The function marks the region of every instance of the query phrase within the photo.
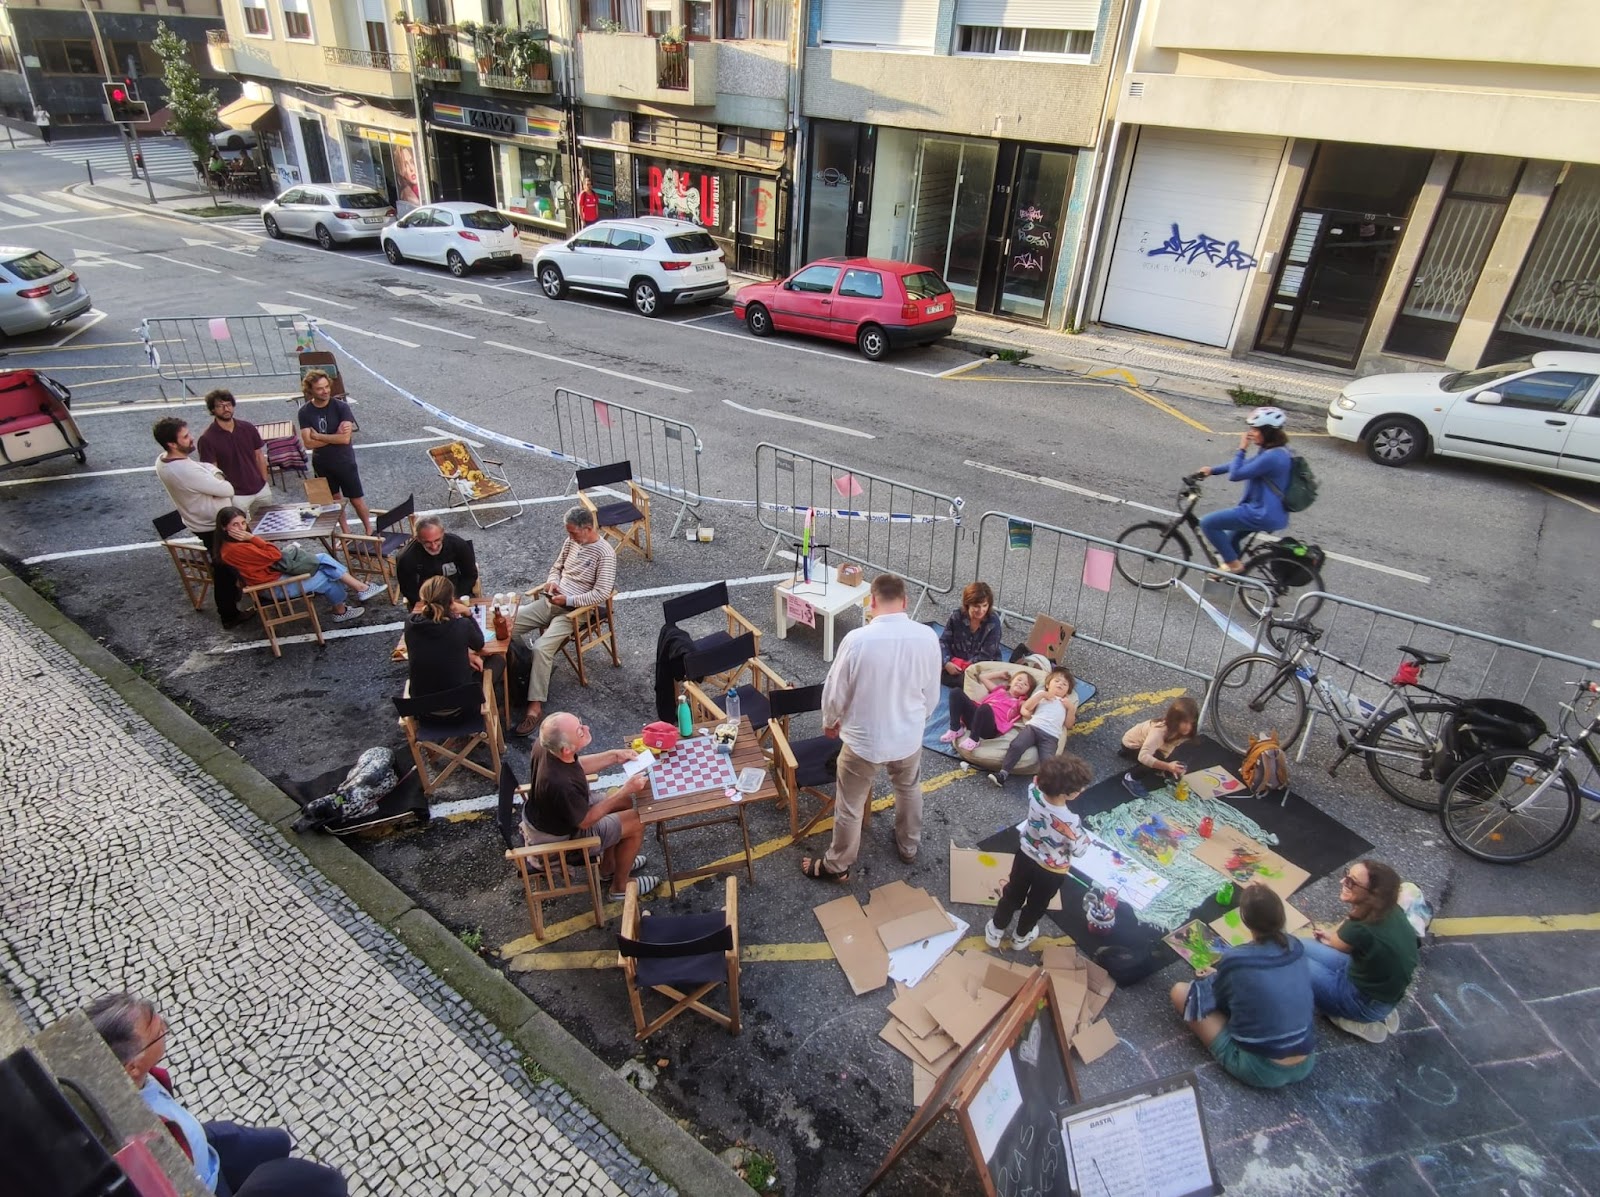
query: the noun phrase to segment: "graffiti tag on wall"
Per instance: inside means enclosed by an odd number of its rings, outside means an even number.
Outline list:
[[[650,215],[665,216],[689,221],[707,228],[717,228],[721,226],[720,179],[715,172],[703,172],[698,175],[698,184],[688,168],[661,168],[651,164],[647,173],[647,191]]]
[[[1239,270],[1248,270],[1258,265],[1257,258],[1241,249],[1237,241],[1224,241],[1202,233],[1187,239],[1182,236],[1179,223],[1173,222],[1169,237],[1154,249],[1146,251],[1148,257],[1170,257],[1181,263],[1192,264],[1203,261],[1219,267],[1227,267]]]

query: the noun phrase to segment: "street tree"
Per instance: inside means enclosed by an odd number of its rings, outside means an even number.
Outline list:
[[[188,44],[162,21],[151,46],[163,64],[162,78],[167,90],[167,106],[170,111],[168,126],[172,133],[188,144],[203,171],[211,152],[210,136],[221,128],[217,115],[220,101],[217,90],[202,88],[200,74],[188,58]]]

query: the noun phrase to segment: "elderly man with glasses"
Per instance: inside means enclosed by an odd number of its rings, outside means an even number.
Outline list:
[[[207,1189],[221,1197],[347,1197],[348,1185],[337,1171],[308,1161],[288,1158],[294,1144],[288,1133],[279,1129],[250,1127],[223,1121],[202,1122],[177,1101],[170,1077],[160,1065],[168,1045],[170,1027],[151,1001],[125,992],[105,995],[92,1001],[83,1011],[120,1062],[147,1105],[173,1135]]]
[[[398,585],[406,603],[414,612],[418,610],[422,584],[431,577],[442,576],[450,580],[458,600],[466,601],[476,590],[479,576],[473,543],[468,539],[445,531],[441,519],[436,516],[423,516],[417,523],[415,539],[397,557],[395,566]]]

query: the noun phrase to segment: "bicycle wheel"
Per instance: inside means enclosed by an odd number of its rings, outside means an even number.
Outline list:
[[[1148,521],[1128,527],[1117,537],[1117,543],[1133,549],[1159,553],[1192,561],[1192,549],[1185,537],[1170,524],[1153,521]],[[1116,571],[1126,580],[1142,589],[1159,589],[1169,586],[1174,579],[1186,571],[1181,567],[1146,557],[1140,552],[1119,552],[1115,556]]]
[[[1323,590],[1320,571],[1305,560],[1267,548],[1253,553],[1242,563],[1241,574],[1259,579],[1267,585],[1278,600],[1287,599],[1294,590]],[[1247,586],[1241,590],[1241,600],[1258,619],[1272,609],[1264,604],[1262,592]],[[1321,608],[1322,599],[1300,604],[1297,610],[1298,617],[1309,619]]]
[[[1286,748],[1296,740],[1303,730],[1308,717],[1306,689],[1292,664],[1266,654],[1247,654],[1230,661],[1213,680],[1207,696],[1211,727],[1221,742],[1235,752],[1243,753],[1248,747],[1250,736],[1270,730],[1278,732],[1280,744]]]
[[[1472,857],[1491,863],[1513,864],[1533,860],[1555,849],[1572,833],[1580,814],[1580,798],[1574,778],[1550,756],[1517,749],[1498,749],[1482,753],[1464,762],[1444,783],[1444,797],[1440,813],[1443,830],[1452,843]]]
[[[1359,737],[1358,746],[1365,756],[1367,768],[1373,779],[1387,794],[1404,804],[1419,810],[1436,812],[1440,809],[1443,777],[1456,763],[1444,754],[1444,733],[1458,709],[1451,703],[1413,703],[1409,710],[1401,707],[1387,713],[1367,728]]]

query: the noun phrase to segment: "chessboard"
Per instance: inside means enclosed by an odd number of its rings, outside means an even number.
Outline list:
[[[649,773],[654,799],[661,800],[728,788],[735,785],[736,777],[729,757],[721,753],[707,739],[695,738],[682,741],[652,767]]]
[[[265,513],[252,531],[259,536],[302,531],[315,522],[316,514],[308,516],[299,508],[269,510]]]

